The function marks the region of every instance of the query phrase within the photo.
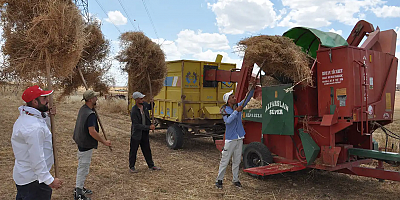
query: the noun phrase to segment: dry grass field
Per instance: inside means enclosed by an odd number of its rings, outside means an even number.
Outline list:
[[[245,186],[241,189],[237,189],[230,183],[232,175],[229,166],[225,177],[223,190],[214,189],[214,183],[217,173],[220,155],[213,143],[212,139],[204,138],[186,140],[182,150],[171,150],[165,146],[165,130],[160,130],[150,135],[153,157],[156,165],[162,168],[162,170],[153,172],[148,170],[141,152],[138,153],[138,160],[136,166],[140,173],[130,174],[128,170],[128,157],[130,134],[130,118],[120,110],[126,108],[126,102],[122,100],[100,100],[98,110],[106,132],[113,145],[113,151],[100,144],[98,149],[94,151],[90,172],[84,185],[95,192],[91,196],[93,200],[106,199],[244,199],[386,199],[400,199],[400,183],[391,181],[380,182],[372,178],[359,177],[317,170],[306,170],[269,176],[262,180],[254,178],[242,172],[240,174],[241,182]],[[73,199],[72,195],[75,184],[75,178],[77,163],[76,154],[77,148],[72,138],[75,121],[78,110],[83,103],[79,93],[60,102],[56,102],[57,110],[55,130],[56,130],[60,175],[64,182],[62,189],[52,191],[54,200]],[[22,105],[21,94],[8,88],[0,90],[0,179],[2,183],[0,187],[0,199],[15,199],[16,189],[12,176],[14,158],[10,141],[13,124],[18,116],[18,106]],[[400,104],[396,102],[396,122],[387,127],[399,134]],[[378,131],[375,138],[382,143],[384,136]],[[398,148],[398,141],[389,141],[395,143]],[[395,96],[400,97],[400,93]]]

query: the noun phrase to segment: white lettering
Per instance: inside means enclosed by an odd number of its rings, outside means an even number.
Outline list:
[[[277,101],[272,101],[267,104],[265,108],[265,113],[273,107],[279,107],[287,111],[288,112],[289,112],[289,108],[288,105],[287,105],[283,102],[279,100],[275,100]]]
[[[281,109],[279,110],[269,110],[269,114],[272,115],[283,115],[283,110]]]

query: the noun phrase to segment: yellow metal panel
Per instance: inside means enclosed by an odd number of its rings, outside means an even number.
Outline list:
[[[220,107],[216,106],[212,106],[210,107],[204,107],[204,108],[206,112],[206,113],[211,114],[220,114]]]
[[[186,119],[222,119],[218,109],[224,104],[222,97],[225,93],[235,89],[236,84],[226,83],[218,83],[218,87],[207,87],[203,88],[203,72],[204,65],[218,66],[218,69],[225,70],[230,70],[235,68],[236,64],[209,62],[186,60],[179,60],[177,61],[171,61],[167,62],[168,71],[167,76],[169,86],[164,86],[159,94],[154,97],[155,101],[155,117],[171,121],[177,121],[181,122]],[[182,102],[181,96],[185,96],[184,102]],[[173,84],[171,84],[171,79],[174,79]],[[129,91],[130,95],[133,91]],[[175,80],[181,80],[179,82]]]
[[[210,107],[204,107],[205,115],[206,113],[205,118],[208,119],[219,119],[221,118],[220,111],[220,107],[216,106],[212,106]]]
[[[182,84],[184,88],[200,88],[200,81],[201,77],[200,64],[199,62],[186,62],[184,63],[183,74],[183,84]]]
[[[170,100],[180,101],[181,99],[181,88],[179,87],[174,87],[170,86],[172,87],[164,87],[167,88],[167,94],[165,99]]]
[[[159,114],[160,118],[164,118],[165,116],[165,101],[160,101],[160,105],[159,103],[160,107],[160,112],[159,110],[160,113]]]
[[[190,104],[185,104],[184,117],[186,113],[186,117],[183,118],[191,119],[198,118],[199,116],[200,108],[200,104],[198,103],[194,103]]]

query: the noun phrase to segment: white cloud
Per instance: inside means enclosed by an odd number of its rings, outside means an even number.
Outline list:
[[[161,48],[165,54],[166,58],[167,61],[178,60],[180,60],[182,55],[178,50],[176,43],[173,41],[166,40],[162,38],[158,39],[152,39],[153,42],[155,42],[160,45]]]
[[[193,54],[200,53],[205,50],[209,49],[218,50],[230,50],[229,42],[227,38],[224,34],[212,33],[204,33],[200,30],[197,31],[197,34],[195,31],[186,29],[179,32],[178,37],[176,41],[178,50],[183,54]]]
[[[104,19],[108,22],[112,23],[116,25],[125,25],[127,22],[127,18],[123,16],[123,14],[119,11],[110,11],[107,13],[108,17],[108,18]]]
[[[219,0],[214,3],[207,3],[208,7],[216,14],[216,19],[218,28],[221,33],[232,34],[242,34],[245,32],[256,32],[261,30],[267,27],[274,27],[277,20],[281,19],[280,18],[275,11],[273,7],[274,4],[269,0]],[[281,13],[285,13],[285,10],[282,10]]]
[[[329,32],[332,32],[337,34],[342,35],[342,30],[336,30],[332,28],[332,29],[329,30]]]
[[[371,9],[375,14],[378,17],[386,18],[391,17],[400,17],[400,7],[395,6],[391,6],[383,5],[385,6]]]
[[[331,25],[332,21],[337,21],[343,23],[347,25],[355,25],[358,20],[365,18],[365,14],[362,12],[369,10],[378,8],[387,2],[380,0],[332,0],[321,2],[321,0],[281,0],[284,7],[289,9],[288,15],[285,16],[283,20],[279,22],[278,26],[290,27],[297,26],[304,26],[317,28]]]
[[[221,51],[217,51],[207,50],[207,51],[195,54],[193,56],[195,59],[203,61],[207,61],[214,62],[218,54],[221,54],[223,57],[222,62],[225,63],[232,63],[237,65],[235,66],[239,69],[242,64],[242,63],[241,59],[234,59],[229,57],[228,53]]]

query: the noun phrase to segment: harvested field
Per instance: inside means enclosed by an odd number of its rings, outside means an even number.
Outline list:
[[[140,172],[136,174],[130,174],[128,168],[128,158],[130,131],[130,120],[128,115],[113,113],[106,109],[107,101],[100,100],[98,110],[105,127],[107,134],[113,145],[113,151],[100,144],[98,149],[94,151],[91,167],[85,186],[94,191],[92,198],[96,200],[101,199],[363,199],[399,199],[400,183],[391,181],[379,182],[375,179],[347,175],[316,170],[306,170],[269,176],[264,179],[256,179],[240,171],[241,181],[244,187],[240,190],[235,188],[230,182],[232,176],[230,167],[228,167],[224,182],[224,190],[218,190],[213,187],[219,164],[220,154],[215,147],[211,138],[203,138],[186,140],[182,150],[171,150],[165,146],[165,130],[158,130],[150,136],[154,161],[163,170],[153,172],[148,170],[142,154],[138,153],[137,168]],[[76,147],[72,139],[72,134],[78,109],[82,105],[80,93],[79,95],[72,96],[61,102],[57,102],[56,129],[60,172],[64,183],[63,188],[53,191],[53,199],[57,200],[66,199],[72,199],[77,162],[76,155]],[[0,125],[0,178],[3,182],[0,187],[0,199],[15,199],[16,190],[12,175],[14,159],[10,141],[13,124],[18,116],[18,106],[23,104],[19,94],[3,92],[0,98]],[[398,134],[399,120],[389,127]],[[396,120],[400,119],[399,102],[396,102]],[[400,93],[395,96],[400,98]],[[391,169],[400,170],[398,167]]]

